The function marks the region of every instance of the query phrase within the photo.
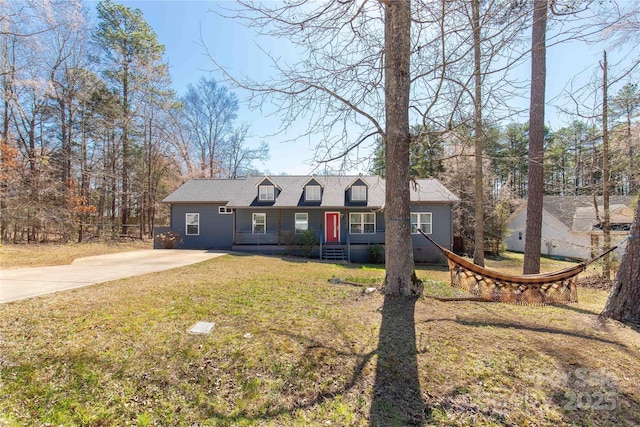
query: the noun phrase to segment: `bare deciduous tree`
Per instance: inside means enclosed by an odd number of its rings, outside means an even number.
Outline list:
[[[412,49],[411,38],[411,5],[408,0],[359,3],[333,1],[329,3],[291,2],[276,5],[268,4],[241,3],[241,9],[227,14],[264,34],[287,38],[295,48],[303,51],[299,63],[287,66],[273,58],[273,64],[278,73],[276,80],[258,82],[242,77],[233,77],[234,82],[251,91],[254,101],[259,103],[267,98],[274,99],[283,107],[284,123],[290,123],[297,118],[304,117],[309,119],[307,133],[324,141],[320,160],[348,159],[348,153],[360,146],[372,136],[380,134],[385,142],[387,165],[393,165],[393,176],[387,172],[385,215],[386,227],[385,240],[387,269],[384,289],[386,293],[398,295],[421,294],[422,286],[415,274],[410,233],[409,206],[409,102],[411,79],[410,61]],[[348,127],[362,125],[363,133],[354,140],[344,140]],[[343,131],[335,134],[339,125]]]

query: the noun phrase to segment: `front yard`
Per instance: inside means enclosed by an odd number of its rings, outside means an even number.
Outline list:
[[[350,266],[272,257],[230,255],[195,265],[0,306],[0,425],[141,425],[284,426],[404,425],[422,422],[427,425],[534,425],[538,426],[581,425],[639,426],[640,420],[640,334],[634,329],[595,318],[607,298],[604,291],[579,289],[580,304],[556,307],[528,307],[476,302],[441,302],[428,298],[413,301],[386,299],[376,292],[366,295],[361,287],[328,282],[333,277],[369,285],[381,282],[385,271],[376,267]],[[449,295],[453,291],[441,282],[449,279],[445,268],[421,266],[417,275],[426,281],[425,294]],[[187,332],[196,321],[216,322],[210,335],[195,335]]]

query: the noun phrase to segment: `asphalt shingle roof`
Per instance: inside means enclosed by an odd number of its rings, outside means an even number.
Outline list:
[[[588,207],[593,208],[593,196],[544,196],[543,208],[563,223],[569,229],[574,229],[574,221],[578,207]],[[627,196],[610,196],[610,205],[623,205],[630,206],[631,201],[631,197]],[[599,206],[602,207],[604,199],[600,196],[596,198]],[[592,220],[595,220],[595,212],[592,208],[593,215]],[[602,209],[600,213],[602,214]]]
[[[164,199],[164,203],[206,203],[219,202],[231,207],[249,207],[257,204],[258,186],[266,177],[281,190],[274,203],[269,205],[276,207],[295,207],[304,202],[304,186],[312,179],[322,186],[322,201],[315,206],[326,207],[343,207],[347,203],[346,192],[353,184],[360,180],[368,186],[367,204],[362,206],[373,208],[383,207],[385,199],[385,180],[377,176],[250,176],[246,178],[233,180],[221,179],[192,179],[184,184]],[[410,196],[412,202],[455,203],[460,200],[436,179],[419,179],[410,184]]]

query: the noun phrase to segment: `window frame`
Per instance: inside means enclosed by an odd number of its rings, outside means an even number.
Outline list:
[[[275,199],[275,186],[273,185],[259,185],[259,195],[258,197],[259,201],[274,201]],[[265,190],[264,192],[262,191]]]
[[[367,202],[368,190],[366,185],[352,185],[351,190],[351,201],[362,201]],[[355,189],[357,188],[359,189],[356,193]]]
[[[266,234],[267,232],[267,217],[266,213],[256,212],[258,213],[252,213],[252,234]],[[256,216],[262,216],[264,219],[262,224],[257,224],[256,221]],[[263,227],[263,231],[261,232],[257,232],[256,229],[256,225],[262,225]]]
[[[305,188],[305,201],[321,201],[322,186],[318,185],[307,185]],[[312,189],[317,192],[317,197],[311,197],[309,190]]]
[[[376,234],[376,212],[351,212],[349,215],[349,234]],[[374,220],[371,222],[365,222],[365,216],[372,215]],[[366,225],[373,225],[372,230],[368,231]],[[354,217],[359,216],[360,219],[358,221],[354,221]],[[358,230],[354,230],[354,224],[360,228]]]
[[[424,233],[429,235],[432,234],[433,228],[433,217],[432,212],[410,212],[410,218],[411,234],[419,234],[418,229],[421,229]],[[427,231],[420,227],[424,224],[429,224],[429,230]],[[424,216],[429,216],[429,221],[423,221],[422,218]],[[414,223],[414,214],[416,216],[416,220]]]
[[[302,234],[307,231],[309,230],[308,212],[295,212],[294,215],[294,226],[295,234]],[[300,229],[298,228],[298,224],[302,224],[303,223],[298,221],[298,215],[304,215],[304,229]]]
[[[200,223],[200,213],[194,212],[187,212],[189,213],[185,213],[185,235],[188,236],[197,236],[199,235]],[[195,219],[195,224],[191,223],[190,225],[189,221],[189,217],[193,215],[196,220]],[[189,232],[189,227],[193,227],[194,225],[196,228],[196,232],[194,233]]]
[[[221,215],[225,215],[232,214],[233,212],[232,208],[225,206],[219,206],[218,213]]]

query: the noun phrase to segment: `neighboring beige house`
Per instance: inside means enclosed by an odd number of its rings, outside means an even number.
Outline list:
[[[602,239],[602,228],[594,207],[593,196],[545,196],[543,202],[543,211],[541,253],[545,255],[582,259],[588,259],[593,255],[601,252]],[[633,218],[633,212],[630,206],[633,198],[626,196],[611,196],[610,201],[610,212],[612,244],[616,245],[628,235]],[[524,252],[526,233],[526,201],[509,217],[507,226],[509,233],[506,238],[507,249],[516,252]],[[599,219],[603,217],[602,197],[597,198]]]

